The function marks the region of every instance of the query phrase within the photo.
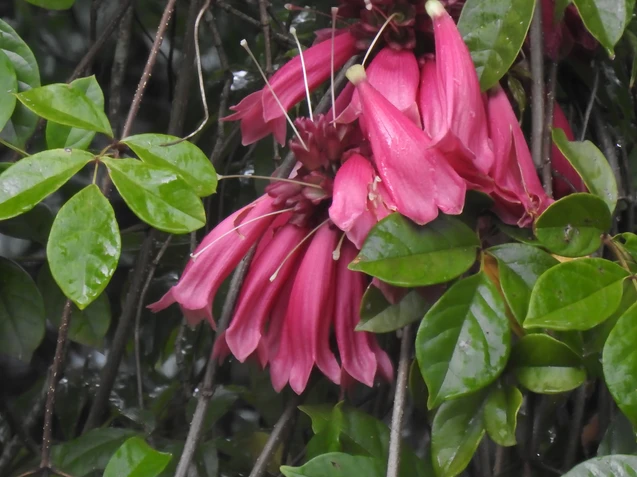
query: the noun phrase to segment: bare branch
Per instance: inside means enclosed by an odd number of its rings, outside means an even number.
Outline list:
[[[530,56],[532,80],[532,124],[531,147],[533,160],[537,170],[541,172],[543,163],[542,158],[543,131],[545,118],[544,109],[545,96],[544,89],[544,67],[543,63],[544,59],[543,47],[542,14],[541,2],[536,2],[535,11],[530,27]]]

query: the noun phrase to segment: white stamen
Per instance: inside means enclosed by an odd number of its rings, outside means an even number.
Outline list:
[[[287,178],[281,178],[270,176],[265,176],[249,174],[223,175],[217,174],[217,178],[219,181],[224,179],[237,178],[250,178],[255,179],[270,180],[280,182],[285,182],[300,185],[306,187],[315,188],[320,190],[324,190],[320,185]]]
[[[287,255],[282,262],[269,279],[270,282],[272,282],[276,279],[279,272],[288,259],[314,234],[324,225],[331,220],[328,218],[317,226],[306,235]]]
[[[347,234],[343,233],[335,249],[332,253],[332,257],[334,261],[338,261],[340,258],[342,245]]]
[[[338,7],[331,7],[332,21],[332,25],[331,48],[331,55],[330,59],[331,63],[331,82],[330,87],[331,93],[332,107],[333,125],[336,129],[336,120],[335,97],[335,71],[334,58],[335,54],[334,50],[335,36],[335,30],[336,20],[338,12]]]
[[[394,14],[390,15],[381,27],[374,38],[361,64],[364,66],[368,58],[376,43],[386,27],[387,27],[394,17],[398,15],[398,13],[392,13]]]
[[[369,11],[371,11],[373,7],[371,0],[364,0],[365,6],[365,8]]]
[[[254,218],[242,223],[223,234],[195,254],[190,255],[191,259],[194,261],[203,253],[209,248],[217,242],[226,236],[236,231],[240,228],[262,219],[275,215],[286,213],[294,210],[293,208],[289,208],[278,211],[273,212]]]
[[[290,34],[292,35],[296,42],[298,49],[301,62],[307,101],[310,120],[313,121],[313,117],[311,101],[310,92],[307,75],[307,72],[304,59],[303,50],[299,40],[296,34],[296,30],[294,27],[290,27]]]
[[[254,55],[250,49],[246,40],[244,38],[239,44],[246,50],[253,61],[278,105],[285,116],[288,122],[292,128],[299,141],[305,150],[309,150],[286,110],[279,99]]]

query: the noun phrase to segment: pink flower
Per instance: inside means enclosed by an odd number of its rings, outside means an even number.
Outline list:
[[[428,223],[437,217],[439,209],[448,214],[459,214],[463,209],[466,185],[421,129],[403,114],[372,86],[368,82],[363,68],[358,64],[349,69],[348,77],[355,85],[360,97],[366,132],[373,152],[375,164],[383,183],[396,210],[419,224]]]
[[[369,160],[358,154],[352,154],[345,162],[337,172],[334,183],[332,204],[329,210],[329,214],[334,224],[347,233],[348,238],[360,249],[371,228],[379,221],[391,213],[391,203],[387,205],[389,198],[388,194]]]
[[[581,177],[553,142],[551,156],[551,161],[552,169],[557,173],[553,179],[553,189],[554,197],[558,199],[574,192],[586,192],[587,189]],[[553,127],[562,129],[570,142],[575,140],[574,134],[566,117],[563,111],[557,102],[554,102],[554,108]]]
[[[438,134],[432,138],[434,142],[445,141],[445,145],[440,147],[445,151],[455,151],[454,160],[459,163],[453,165],[461,176],[486,175],[491,168],[494,158],[489,142],[485,111],[478,77],[468,49],[463,40],[452,18],[438,0],[428,0],[425,6],[428,14],[432,18],[434,30],[436,57],[437,87],[438,95],[432,101],[440,101],[441,116],[439,120]],[[428,91],[422,89],[421,82],[420,107],[421,111],[428,106]],[[480,181],[472,177],[468,177],[470,181],[478,183],[484,188],[489,182]],[[426,78],[428,83],[434,82],[432,78]]]
[[[196,258],[190,260],[177,284],[173,287],[157,302],[148,307],[156,313],[174,303],[179,304],[189,324],[195,325],[205,318],[214,328],[215,324],[212,315],[212,302],[219,287],[249,250],[258,240],[271,223],[276,219],[275,215],[267,216],[280,209],[269,196],[263,196],[225,219],[206,237],[193,254]]]
[[[496,202],[494,208],[496,212],[505,223],[516,224],[522,227],[530,225],[536,217],[540,215],[552,201],[544,192],[533,163],[532,158],[522,131],[519,126],[517,119],[505,92],[498,85],[489,96],[487,103],[490,136],[493,143],[495,158],[492,173],[495,184],[495,189],[492,195]]]
[[[285,144],[286,120],[284,114],[267,85],[261,90],[251,94],[245,98],[238,104],[230,108],[236,112],[223,119],[228,120],[241,120],[242,144],[248,145],[272,133],[280,144]],[[305,95],[305,87],[300,56],[296,56],[277,71],[270,80],[270,84],[286,111],[300,101]],[[316,44],[303,52],[309,89],[313,90],[330,77],[331,68],[330,59],[333,43],[329,40]],[[340,68],[356,51],[354,38],[349,32],[345,31],[336,36],[334,40],[334,62],[335,68]]]

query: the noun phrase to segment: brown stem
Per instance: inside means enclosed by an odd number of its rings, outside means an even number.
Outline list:
[[[544,120],[545,120],[544,107],[545,94],[544,93],[544,79],[542,17],[542,6],[541,2],[536,2],[535,10],[533,18],[531,22],[529,34],[530,40],[530,56],[532,80],[532,128],[531,145],[532,155],[535,166],[538,171],[542,171],[542,152]]]
[[[261,28],[261,22],[258,20],[240,11],[228,4],[223,1],[217,1],[215,4],[227,12],[251,24],[256,27]],[[286,35],[281,34],[277,32],[272,32],[272,37],[286,46],[290,48],[296,47],[295,41],[290,37]]]
[[[587,129],[588,129],[588,125],[591,115],[596,99],[598,86],[599,82],[599,72],[600,68],[594,68],[595,73],[593,85],[587,106],[585,112],[580,136],[579,140],[583,142],[586,137]]]
[[[270,21],[268,13],[266,0],[258,0],[259,8],[260,24],[262,29],[264,40],[265,68],[266,76],[270,77],[273,71],[272,66],[272,52],[270,38]]]
[[[557,62],[551,62],[549,71],[549,75],[546,92],[545,115],[543,129],[542,155],[543,159],[542,166],[542,179],[545,192],[549,197],[553,197],[553,181],[551,161],[552,139],[552,129],[554,112],[556,84],[557,78]]]
[[[122,88],[124,80],[129,56],[133,19],[133,8],[129,7],[126,11],[118,30],[118,37],[113,58],[113,62],[111,70],[111,78],[109,104],[108,115],[113,131],[117,136],[119,129],[119,116],[121,101]]]

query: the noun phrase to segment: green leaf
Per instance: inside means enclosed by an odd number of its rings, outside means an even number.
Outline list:
[[[478,393],[444,403],[437,411],[432,424],[431,437],[431,449],[434,469],[438,477],[455,477],[465,469],[471,460],[485,432],[482,408],[484,403],[484,393]]]
[[[84,309],[100,295],[110,280],[117,266],[121,250],[121,240],[118,226],[113,208],[95,184],[91,184],[75,195],[61,208],[54,221],[47,246],[47,256],[52,275],[66,296],[72,300],[80,309]]]
[[[631,421],[633,425],[637,425],[637,395],[635,391],[635,381],[637,377],[637,354],[635,354],[635,346],[637,335],[637,304],[633,304],[620,318],[608,337],[603,352],[602,363],[605,380],[609,390],[621,410]]]
[[[516,438],[517,416],[521,406],[523,399],[522,393],[514,386],[508,386],[494,388],[487,397],[484,408],[484,421],[486,430],[490,438],[499,445],[504,446],[512,446],[516,445]]]
[[[597,450],[597,456],[601,456],[617,454],[637,454],[637,442],[634,429],[631,423],[623,413],[620,412],[615,414],[602,439]]]
[[[559,263],[555,258],[538,248],[528,245],[511,243],[490,248],[486,252],[496,258],[498,265],[498,271],[501,288],[508,305],[518,322],[522,323],[527,314],[532,290],[537,280],[545,271]]]
[[[606,203],[601,199],[591,194],[583,193],[576,193],[567,196],[550,205],[538,219],[535,224],[535,233],[541,244],[553,253],[568,257],[578,257],[588,255],[598,249],[601,244],[601,237],[603,233],[610,229],[612,219]]]
[[[581,358],[565,344],[547,335],[541,334],[531,334],[521,338],[513,348],[510,361],[514,367],[514,372],[519,382],[526,388],[533,392],[543,394],[554,394],[569,391],[576,388],[586,381],[586,372],[583,368]]]
[[[18,85],[16,73],[13,64],[7,55],[0,49],[0,132],[11,117],[16,105],[15,93],[17,92]]]
[[[12,27],[0,19],[0,50],[8,57],[12,64],[18,81],[18,91],[23,91],[40,86],[39,69],[35,58],[31,50]],[[10,120],[0,130],[0,138],[20,148],[24,147],[27,139],[35,132],[38,117],[21,104],[16,104]]]
[[[34,5],[39,7],[44,8],[51,10],[65,10],[71,8],[75,2],[75,0],[26,0],[30,3]]]
[[[563,477],[595,477],[599,476],[608,477],[634,477],[637,466],[637,457],[624,455],[613,455],[611,456],[597,457],[581,463],[562,476]]]
[[[463,8],[458,24],[458,28],[471,53],[480,81],[481,89],[485,91],[497,84],[516,59],[524,41],[534,12],[535,0],[467,0]]]
[[[613,237],[613,241],[620,246],[622,250],[628,253],[633,262],[637,263],[637,235],[629,232],[624,232]]]
[[[621,37],[628,22],[632,16],[635,0],[572,0],[576,7],[584,24],[589,31],[606,49],[611,57],[614,58],[614,47]]]
[[[34,350],[38,347],[44,336],[45,330],[45,312],[42,298],[35,284],[27,272],[16,264],[0,256],[0,349],[2,353],[19,359],[28,363]]]
[[[55,467],[75,477],[83,477],[105,468],[113,454],[128,439],[138,433],[130,429],[116,428],[102,428],[92,430],[75,439],[53,447],[52,452],[52,462]]]
[[[32,209],[25,213],[7,220],[0,220],[0,233],[13,237],[36,242],[45,245],[48,238],[54,215],[48,206],[43,203],[39,203]]]
[[[111,320],[111,312],[109,300],[106,294],[102,293],[89,305],[82,311],[76,305],[72,305],[68,336],[70,340],[97,349],[102,349],[104,344],[104,338],[110,326]],[[40,270],[37,279],[37,283],[43,297],[47,319],[52,322],[55,326],[59,326],[66,298],[52,277],[49,267],[45,264]]]
[[[119,447],[106,466],[104,473],[104,477],[155,477],[160,474],[172,458],[172,454],[159,452],[150,447],[142,438],[134,436],[130,438]]]
[[[363,456],[355,456],[343,453],[334,452],[321,455],[314,458],[304,465],[300,467],[281,466],[280,470],[283,475],[287,477],[351,477],[357,475],[368,477],[381,477],[385,475],[385,466],[382,460],[376,458]]]
[[[141,220],[162,231],[178,234],[186,233],[199,229],[205,225],[205,212],[201,201],[190,187],[174,173],[167,170],[158,168],[133,159],[124,159],[114,160],[101,158],[109,169],[113,182],[124,200],[129,207]]]
[[[182,141],[179,137],[161,134],[142,134],[126,138],[120,141],[130,147],[138,156],[145,163],[169,170],[175,173],[191,186],[200,197],[204,197],[214,193],[217,187],[217,174],[211,163],[204,153],[195,145],[187,141]],[[181,142],[167,146],[163,145],[181,140]]]
[[[546,328],[560,330],[588,330],[610,317],[620,304],[623,288],[623,282],[629,273],[614,262],[598,258],[584,258],[559,264],[545,272],[538,280],[532,291],[528,314],[523,324],[524,328]]]
[[[113,135],[110,124],[104,112],[81,90],[66,84],[58,83],[28,90],[16,95],[18,100],[31,110],[45,119],[61,124],[82,129],[99,132],[113,138]]]
[[[617,184],[612,170],[608,162],[602,152],[591,141],[569,141],[563,129],[553,129],[552,136],[553,140],[561,152],[571,164],[581,177],[590,192],[605,201],[609,208],[611,215],[616,207],[618,195]]]
[[[369,233],[358,256],[350,265],[350,269],[367,273],[393,285],[409,287],[424,286],[446,282],[461,275],[474,263],[479,240],[473,231],[457,219],[442,215],[432,222],[424,226],[418,226],[399,214],[395,213],[380,221]]]
[[[418,291],[413,290],[401,299],[398,303],[394,304],[389,303],[383,294],[377,287],[370,285],[367,289],[361,302],[360,317],[360,322],[356,327],[356,331],[365,331],[377,333],[382,333],[394,331],[400,329],[406,325],[421,319],[428,308],[428,304]]]
[[[48,148],[68,148],[87,149],[95,136],[95,132],[63,125],[49,120],[46,127],[46,140]],[[101,112],[104,108],[104,97],[101,88],[93,75],[89,77],[79,78],[72,82],[69,86],[80,91],[86,95]]]
[[[475,275],[456,282],[428,312],[421,323],[416,340],[416,356],[423,376],[429,391],[428,406],[431,410],[446,400],[474,392],[486,386],[495,380],[505,367],[510,349],[510,333],[504,300],[493,283],[482,272]]]
[[[55,191],[93,159],[93,155],[83,151],[55,149],[42,152],[22,159],[0,174],[0,220],[11,218],[30,210],[42,200]]]

